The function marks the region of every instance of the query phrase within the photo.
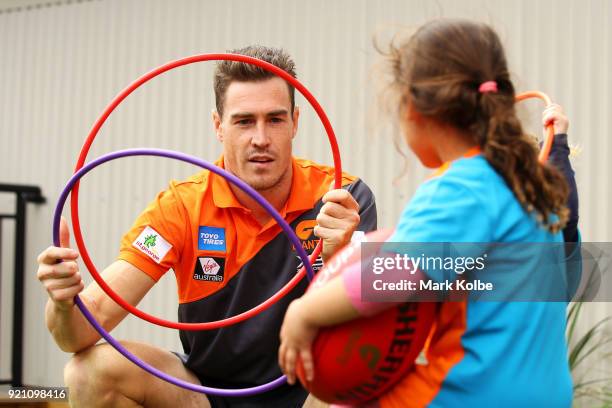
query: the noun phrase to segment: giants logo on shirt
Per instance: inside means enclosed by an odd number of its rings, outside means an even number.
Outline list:
[[[194,280],[216,282],[223,282],[224,276],[225,259],[220,257],[199,257],[195,264],[193,278]]]
[[[317,244],[319,240],[314,233],[314,228],[317,224],[317,220],[303,220],[296,225],[295,232],[299,239],[301,240],[303,249],[309,254],[313,251]],[[351,237],[351,242],[360,242],[364,240],[365,232],[356,230],[353,233]]]
[[[309,255],[311,255],[320,239],[314,234],[314,228],[317,224],[317,221],[313,219],[307,219],[299,222],[295,228],[295,232],[297,236],[301,241],[302,247]],[[360,242],[364,240],[365,235],[365,231],[354,231],[351,237],[351,242]],[[323,265],[323,261],[320,255],[314,262],[312,266],[315,273],[322,269]],[[297,263],[297,272],[303,267],[303,263],[300,257],[296,255]]]
[[[310,254],[314,249],[318,241],[317,237],[314,234],[314,228],[317,224],[317,220],[304,220],[298,223],[295,229],[295,233],[301,241],[303,249]]]
[[[295,228],[295,233],[300,240],[303,248],[307,254],[311,254],[318,243],[318,238],[314,234],[314,228],[317,224],[317,221],[313,219],[307,219],[299,222]],[[314,272],[318,272],[324,264],[320,255],[314,262],[313,267]],[[297,264],[296,268],[298,272],[302,268],[303,264],[302,260],[296,254]]]

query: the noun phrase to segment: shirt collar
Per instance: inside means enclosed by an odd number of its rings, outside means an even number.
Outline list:
[[[302,170],[296,163],[295,158],[292,158],[292,167],[293,173],[290,193],[287,201],[281,213],[284,216],[289,213],[306,210],[313,208],[315,199],[313,196],[313,190],[310,182]],[[217,208],[238,208],[248,211],[248,209],[238,201],[231,188],[228,181],[216,174],[210,172],[212,187],[213,202]],[[213,164],[225,170],[223,156],[222,156]]]
[[[209,172],[212,185],[212,191],[213,201],[216,207],[221,208],[236,208],[247,209],[238,201],[225,178],[222,177],[212,172]],[[218,167],[225,169],[223,156],[213,163]]]
[[[432,173],[428,178],[429,179],[437,177],[445,173],[449,168],[452,162],[452,161],[445,162]],[[478,146],[474,146],[467,151],[467,152],[463,154],[462,158],[471,158],[476,156],[482,153],[482,149]]]
[[[474,157],[482,153],[482,148],[481,150],[480,146],[474,146],[468,150],[463,156],[463,158],[469,158]]]

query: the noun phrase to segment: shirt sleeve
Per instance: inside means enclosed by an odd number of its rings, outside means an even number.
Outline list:
[[[169,189],[159,194],[145,209],[137,218],[131,228],[122,238],[118,259],[127,261],[150,276],[157,282],[169,268],[173,268],[178,262],[183,248],[187,222],[186,213],[174,185],[172,183]]]
[[[566,262],[568,293],[568,298],[570,300],[576,296],[582,277],[581,240],[578,228],[579,214],[579,201],[575,174],[569,158],[570,152],[567,133],[555,135],[549,156],[549,162],[562,173],[569,187],[569,192],[567,205],[570,212],[569,219],[563,231],[563,236],[566,243]]]
[[[371,190],[367,185],[367,184],[360,179],[346,187],[347,189],[358,203],[360,207],[359,212],[360,222],[356,230],[364,233],[376,230],[377,228],[377,210],[374,196]]]
[[[568,138],[567,134],[559,134],[555,135],[549,156],[549,162],[561,172],[565,178],[569,188],[568,203],[567,203],[570,213],[567,224],[563,231],[564,242],[578,242],[579,238],[578,228],[579,212],[579,201],[574,171],[569,160],[570,149],[568,143]]]
[[[566,259],[565,263],[566,267],[567,297],[568,301],[581,301],[590,300],[579,295],[585,295],[583,294],[579,294],[578,290],[583,280],[583,270],[581,236],[578,230],[576,232],[576,242],[565,242],[565,251]]]

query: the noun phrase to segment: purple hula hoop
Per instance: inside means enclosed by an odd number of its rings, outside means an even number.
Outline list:
[[[313,278],[314,273],[308,257],[299,240],[289,225],[276,210],[254,189],[236,176],[199,158],[179,152],[161,149],[140,148],[117,151],[101,156],[87,164],[72,176],[61,193],[55,209],[53,221],[53,241],[55,246],[59,246],[59,230],[61,214],[67,198],[75,184],[86,174],[96,167],[106,162],[123,157],[136,156],[155,156],[175,159],[190,163],[207,169],[218,175],[223,177],[244,191],[261,205],[279,224],[293,245],[306,268],[309,279]],[[75,302],[87,320],[104,339],[133,363],[160,379],[189,390],[206,394],[229,397],[236,397],[249,396],[268,391],[286,383],[286,377],[282,376],[268,383],[254,387],[230,390],[203,386],[190,383],[171,376],[155,368],[141,360],[125,348],[100,325],[83,303],[79,296],[75,296]]]

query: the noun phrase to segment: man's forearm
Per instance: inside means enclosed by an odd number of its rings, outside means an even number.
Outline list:
[[[96,332],[82,314],[76,305],[68,309],[58,308],[52,300],[48,300],[46,307],[46,324],[55,341],[63,351],[68,352],[75,353],[93,345],[100,339],[100,335]],[[95,316],[95,305],[91,302],[81,295],[82,300]]]

